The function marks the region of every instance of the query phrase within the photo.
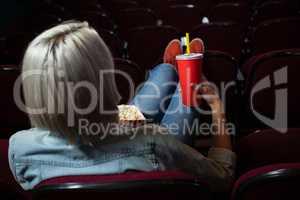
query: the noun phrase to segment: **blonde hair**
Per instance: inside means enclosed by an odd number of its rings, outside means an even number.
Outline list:
[[[104,123],[118,122],[118,111],[117,107],[120,97],[116,85],[113,73],[101,73],[104,72],[113,71],[114,68],[112,56],[108,48],[95,30],[89,26],[87,22],[68,22],[54,27],[44,32],[35,38],[29,45],[24,56],[22,67],[23,88],[26,106],[32,126],[34,127],[46,129],[66,137],[72,142],[79,139],[88,138],[89,133],[79,133],[79,119],[87,119],[91,122]],[[101,112],[100,107],[112,112]],[[85,108],[92,108],[96,109],[89,109],[82,111]],[[97,95],[96,101],[94,96]]]

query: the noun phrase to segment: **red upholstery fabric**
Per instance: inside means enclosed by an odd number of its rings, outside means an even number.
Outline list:
[[[273,55],[280,54],[282,52],[297,52],[300,50],[296,48],[297,49],[283,49],[271,51],[256,55],[252,57],[243,64],[241,68],[242,68],[242,71],[246,78],[250,76],[251,70],[253,70],[252,68],[255,63],[259,62],[259,60],[264,59],[266,57],[272,57]]]
[[[75,182],[76,183],[82,183],[86,184],[91,183],[107,183],[116,182],[120,183],[121,182],[134,181],[161,180],[170,180],[174,179],[187,180],[192,180],[196,178],[192,176],[181,172],[175,171],[166,171],[164,172],[129,172],[124,174],[104,175],[100,175],[78,176],[70,176],[53,178],[42,182],[38,185],[35,187],[37,188],[48,185],[58,184],[71,183]]]
[[[293,162],[300,162],[300,129],[289,129],[287,133],[283,134],[275,131],[271,129],[266,130],[258,131],[249,135],[245,137],[237,144],[236,151],[238,159],[237,165],[238,169],[240,175],[245,172],[262,166],[267,165],[278,163]]]
[[[236,181],[232,194],[232,200],[250,200],[254,199],[259,200],[271,199],[274,200],[289,199],[293,199],[295,194],[298,194],[298,188],[300,181],[299,182],[300,168],[300,163],[280,163],[278,164],[270,165],[254,169],[248,172],[243,175]],[[267,180],[270,178],[268,176],[259,179],[253,180],[257,177],[266,173],[273,173],[277,175],[277,177],[281,176],[281,179]],[[294,177],[287,177],[281,172],[276,170],[297,170],[298,174],[294,172]],[[249,181],[254,181],[246,186],[243,185]],[[244,187],[241,195],[239,190],[241,187]]]
[[[47,180],[38,185],[34,191],[33,189],[35,199],[40,200],[71,198],[75,200],[85,198],[87,194],[92,197],[111,198],[113,199],[120,198],[124,200],[133,200],[142,198],[145,200],[149,200],[157,198],[162,199],[185,199],[187,194],[200,196],[204,200],[210,199],[211,195],[209,189],[205,183],[201,183],[195,180],[195,177],[180,172],[172,171],[167,171],[165,172],[129,172],[125,174],[121,174],[98,176],[84,176],[62,177]]]
[[[252,177],[269,172],[281,169],[300,169],[300,163],[281,163],[277,164],[269,165],[254,169],[250,171],[249,171],[240,177],[236,182],[234,188],[236,188],[240,185],[245,181]]]

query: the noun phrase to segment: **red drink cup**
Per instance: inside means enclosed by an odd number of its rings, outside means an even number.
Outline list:
[[[180,55],[176,56],[177,63],[180,82],[182,99],[183,104],[187,106],[193,106],[193,107],[198,105],[198,102],[196,98],[197,97],[197,93],[195,90],[195,86],[199,84],[201,81],[203,54],[199,53],[191,53],[193,54],[188,54]]]

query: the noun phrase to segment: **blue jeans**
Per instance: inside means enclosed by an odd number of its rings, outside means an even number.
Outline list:
[[[147,119],[151,119],[155,123],[168,128],[170,133],[174,135],[178,139],[187,144],[191,144],[192,140],[191,134],[195,131],[191,131],[194,125],[199,122],[199,113],[193,108],[183,105],[181,98],[180,86],[178,82],[178,75],[175,67],[169,64],[160,64],[150,71],[148,79],[140,89],[132,100],[130,104],[138,107]]]

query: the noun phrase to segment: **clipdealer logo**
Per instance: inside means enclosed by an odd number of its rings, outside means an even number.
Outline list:
[[[288,65],[277,70],[273,73],[273,76],[269,75],[257,82],[253,88],[251,92],[250,100],[251,104],[251,109],[254,115],[262,122],[266,125],[282,133],[286,133],[288,128],[288,90],[287,86],[288,80]],[[275,88],[275,98],[274,117],[273,119],[265,116],[256,110],[253,101],[255,94],[267,89],[272,89],[270,88]]]

